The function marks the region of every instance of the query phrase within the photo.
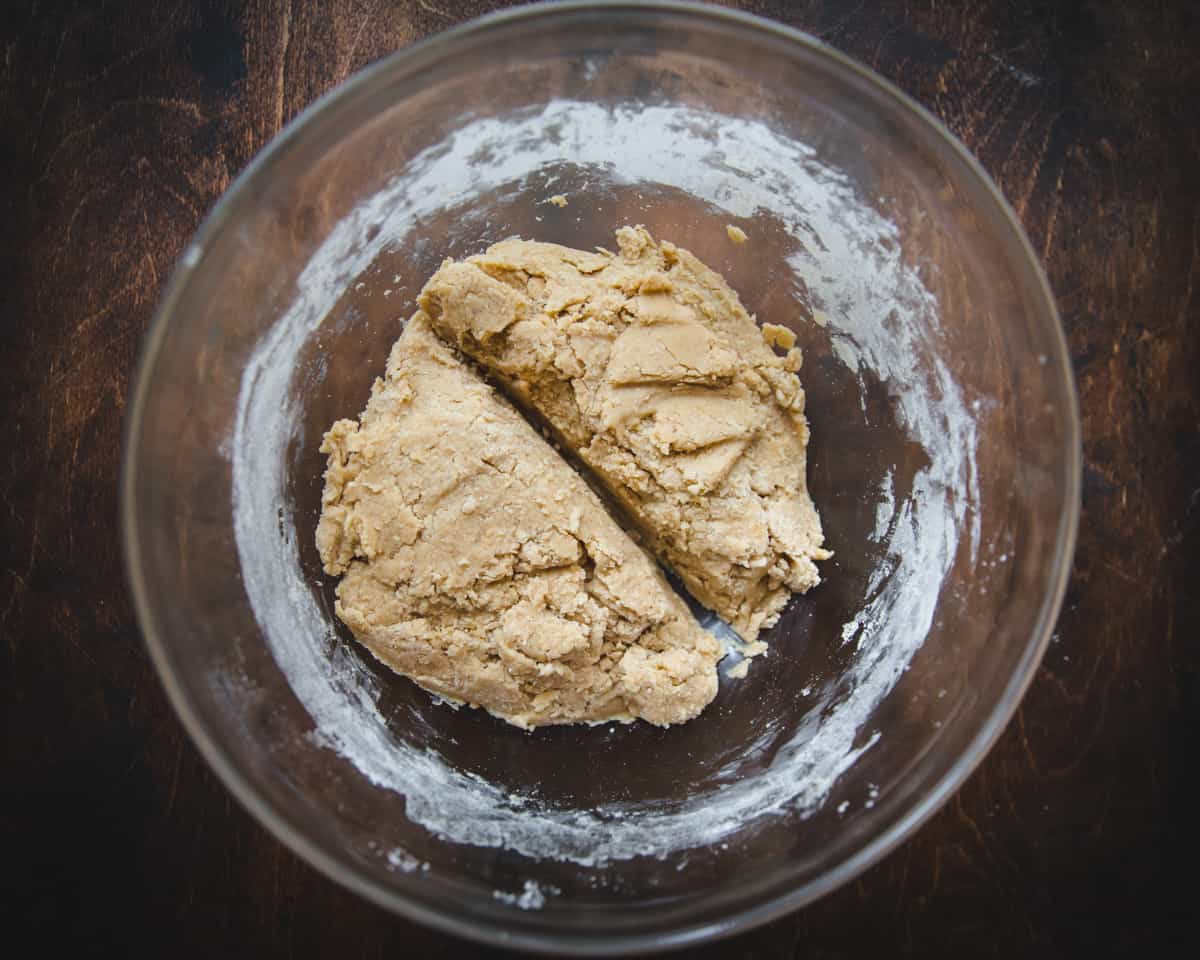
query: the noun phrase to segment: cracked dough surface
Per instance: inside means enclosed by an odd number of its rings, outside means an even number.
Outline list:
[[[329,458],[317,543],[326,572],[343,577],[337,589],[337,614],[381,661],[438,695],[476,705],[519,726],[639,718],[664,726],[694,718],[716,694],[719,644],[699,627],[654,564],[605,511],[595,494],[537,432],[431,332],[426,315],[417,312],[390,353],[385,377],[377,381],[360,421],[340,420],[330,430],[321,449]]]
[[[678,574],[691,593],[733,626],[748,643],[777,620],[792,591],[805,592],[820,580],[814,560],[827,559],[820,522],[807,490],[805,396],[797,377],[799,350],[778,357],[725,281],[684,249],[654,239],[641,227],[618,230],[618,252],[589,252],[543,243],[507,239],[462,262],[446,261],[424,288],[418,300],[436,330],[489,371],[516,400],[550,425],[632,517],[658,558]]]

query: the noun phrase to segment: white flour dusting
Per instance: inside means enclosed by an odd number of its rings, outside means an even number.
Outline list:
[[[429,863],[420,860],[401,848],[394,848],[387,853],[386,860],[390,867],[405,873],[413,873],[419,870],[427,872],[429,868]]]
[[[415,158],[403,176],[340,222],[300,277],[296,302],[259,343],[242,377],[232,452],[235,528],[245,587],[275,659],[312,717],[320,744],[341,754],[375,785],[404,794],[408,818],[450,842],[510,849],[526,856],[594,865],[645,855],[664,857],[689,848],[719,844],[756,819],[786,811],[809,814],[825,801],[838,777],[879,739],[869,720],[925,638],[962,530],[969,532],[972,553],[979,547],[974,423],[956,383],[935,357],[936,302],[900,258],[897,229],[855,196],[845,176],[818,163],[813,150],[755,122],[667,107],[611,112],[591,104],[554,102],[541,115],[518,120],[482,119],[467,124],[448,142]],[[418,220],[557,162],[610,167],[615,157],[621,180],[681,188],[738,219],[766,209],[809,245],[790,265],[806,282],[828,323],[836,356],[856,372],[868,370],[891,392],[902,428],[928,455],[929,465],[915,476],[911,496],[896,503],[889,476],[875,531],[890,559],[876,571],[863,608],[843,629],[857,651],[842,681],[845,695],[777,751],[765,772],[726,784],[671,809],[607,807],[574,811],[550,810],[529,799],[515,805],[501,786],[451,768],[437,754],[396,740],[379,712],[374,681],[341,647],[303,577],[285,485],[287,447],[300,420],[292,379],[302,348],[349,285],[389,243],[412,232]],[[528,886],[519,894],[496,894],[526,908],[540,907],[545,894]]]
[[[543,908],[546,901],[546,894],[556,895],[561,892],[557,887],[539,885],[536,881],[531,879],[525,881],[522,891],[518,894],[511,893],[500,890],[493,891],[493,898],[524,910],[534,910]]]

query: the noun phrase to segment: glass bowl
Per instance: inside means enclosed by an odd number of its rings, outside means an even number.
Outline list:
[[[691,5],[567,3],[513,10],[447,32],[372,66],[305,111],[236,181],[180,260],[148,336],[128,420],[122,497],[125,555],[140,622],[156,667],[185,726],[232,792],[280,839],[333,879],[406,916],[480,941],[575,953],[663,948],[730,934],[805,904],[850,879],[895,847],[948,799],[998,736],[1037,667],[1060,604],[1076,530],[1080,464],[1077,413],[1067,356],[1050,291],[1014,216],[978,165],[929,114],[859,65],[794,30],[724,10]],[[824,584],[791,604],[746,679],[723,678],[718,698],[697,721],[665,730],[641,724],[520,731],[473,709],[454,710],[379,666],[336,620],[313,542],[322,485],[321,434],[336,418],[358,414],[422,283],[445,257],[468,255],[513,234],[591,248],[634,222],[688,248],[726,277],[758,320],[791,327],[802,349],[811,428],[810,483],[835,558],[823,565]],[[732,244],[725,225],[742,227],[749,242]]]

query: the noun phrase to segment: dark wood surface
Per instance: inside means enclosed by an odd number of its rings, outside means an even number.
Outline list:
[[[0,113],[0,681],[4,706],[0,873],[6,931],[33,929],[38,949],[207,956],[485,956],[490,952],[427,931],[361,902],[299,861],[251,820],[208,770],[174,718],[141,644],[122,575],[115,515],[120,430],[139,342],[176,256],[230,179],[308,102],[377,57],[494,5],[466,0],[382,0],[76,3],[9,1],[1,14]],[[698,952],[704,956],[766,957],[1126,955],[1158,948],[1184,956],[1196,891],[1194,867],[1170,877],[1196,839],[1200,508],[1200,16],[1189,2],[1022,0],[841,2],[764,0],[740,5],[812,32],[887,76],[942,118],[984,162],[1020,215],[1058,296],[1078,378],[1085,434],[1084,515],[1073,577],[1052,647],[1016,719],[967,785],[914,839],[851,885],[790,918]]]

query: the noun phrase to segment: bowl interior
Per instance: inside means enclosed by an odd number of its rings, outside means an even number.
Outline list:
[[[125,495],[126,541],[134,590],[151,649],[185,723],[233,789],[276,832],[337,879],[396,909],[462,933],[569,950],[676,942],[733,928],[813,898],[883,854],[961,782],[1008,717],[1039,657],[1058,603],[1073,534],[1078,465],[1073,395],[1060,332],[1044,283],[1009,213],[975,166],[925,117],[880,83],[817,44],[749,18],[682,7],[621,9],[566,5],[453,32],[374,67],[305,114],[237,183],[184,257],[152,332],[130,420]],[[745,680],[723,679],[718,698],[697,721],[664,731],[643,724],[519,731],[479,711],[451,709],[378,665],[333,616],[333,582],[322,574],[313,541],[322,488],[321,435],[336,418],[358,415],[422,284],[444,257],[468,255],[512,234],[580,247],[612,246],[614,229],[633,222],[686,247],[727,278],[752,314],[797,333],[811,430],[809,482],[836,559],[823,565],[824,584],[792,603]],[[725,224],[742,226],[750,242],[732,245]]]

